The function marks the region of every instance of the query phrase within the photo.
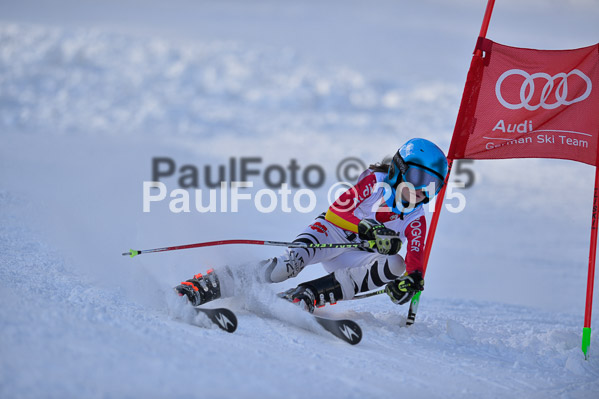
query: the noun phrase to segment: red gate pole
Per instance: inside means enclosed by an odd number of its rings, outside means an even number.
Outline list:
[[[432,217],[430,226],[425,245],[425,249],[423,269],[423,277],[426,272],[434,237],[445,195],[445,191],[448,184],[452,166],[454,160],[452,154],[449,154],[448,161],[448,172],[446,177],[445,184],[439,193],[435,205],[435,209]],[[479,39],[486,37],[487,32],[493,10],[495,0],[488,0],[479,35]],[[417,292],[414,296],[411,301],[406,323],[408,326],[414,323],[419,303],[421,292]],[[480,50],[476,49],[474,55],[476,57],[480,57],[482,54]],[[458,116],[458,121],[461,119],[459,114],[463,111],[460,109]],[[452,148],[453,146],[453,137],[452,139]]]
[[[591,338],[591,321],[593,294],[594,279],[596,255],[596,251],[598,234],[599,190],[599,167],[596,166],[595,181],[593,205],[592,212],[591,236],[587,282],[586,300],[582,342],[582,350],[587,361],[590,357],[588,352]]]
[[[447,186],[449,182],[449,178],[454,160],[450,158],[448,160],[448,171],[446,179],[446,182],[439,193],[439,198],[437,198],[441,200],[436,201],[435,206],[434,213],[431,220],[431,224],[429,229],[429,233],[426,240],[425,247],[423,275],[425,274],[430,254],[439,217],[442,207],[444,201],[445,193]]]
[[[479,37],[486,37],[487,32],[491,17],[493,10],[495,0],[488,0],[487,6],[485,12],[482,23],[480,32]]]

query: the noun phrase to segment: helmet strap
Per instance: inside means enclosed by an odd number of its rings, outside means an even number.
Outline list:
[[[404,160],[402,156],[397,152],[394,157],[393,160],[397,165],[399,169],[400,173],[400,177],[401,176],[405,175],[409,167],[409,166]]]

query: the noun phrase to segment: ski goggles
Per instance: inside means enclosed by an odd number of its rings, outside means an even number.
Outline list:
[[[397,186],[399,179],[399,175],[401,174],[403,182],[409,183],[413,185],[414,189],[433,188],[435,196],[440,190],[444,183],[444,178],[439,174],[431,169],[421,165],[409,162],[405,162],[398,152],[396,153],[392,160],[389,172],[389,184],[393,187]]]

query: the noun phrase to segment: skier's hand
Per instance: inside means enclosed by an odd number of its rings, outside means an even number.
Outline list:
[[[424,280],[420,271],[415,271],[408,275],[404,275],[386,285],[385,290],[386,292],[394,303],[402,305],[410,301],[415,293],[424,289]]]
[[[399,252],[402,243],[396,232],[386,227],[381,223],[373,219],[364,219],[359,222],[358,229],[359,238],[363,240],[375,241],[377,251],[382,254],[387,255],[393,255]]]

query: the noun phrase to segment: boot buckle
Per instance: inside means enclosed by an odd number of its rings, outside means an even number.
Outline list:
[[[320,293],[319,296],[319,301],[317,305],[318,308],[324,307],[326,303],[324,293]]]
[[[329,295],[329,301],[330,305],[334,305],[338,302],[336,300],[333,292],[330,292]]]

